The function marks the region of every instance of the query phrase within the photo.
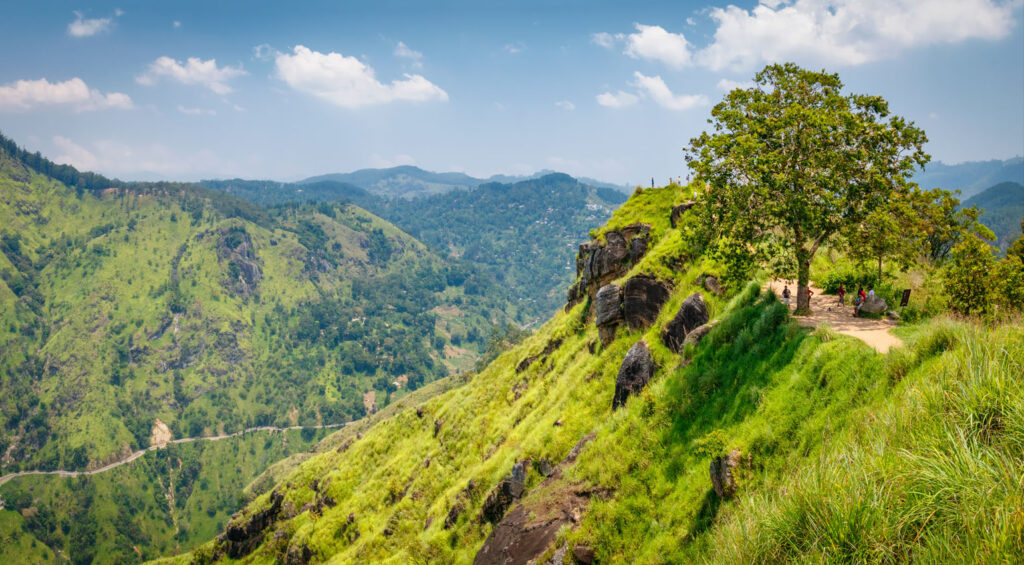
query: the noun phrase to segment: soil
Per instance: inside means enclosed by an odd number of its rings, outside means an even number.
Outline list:
[[[889,332],[897,324],[889,319],[872,319],[853,316],[854,309],[851,304],[854,294],[850,291],[846,297],[846,305],[839,304],[837,296],[824,294],[822,289],[811,285],[812,295],[810,303],[811,315],[793,316],[801,326],[816,327],[824,322],[838,333],[860,339],[884,355],[890,348],[902,345],[902,340]],[[766,286],[774,292],[781,299],[782,291],[787,282],[778,280],[769,282]],[[793,295],[790,306],[791,312],[796,308],[796,283],[788,284]]]
[[[153,446],[164,445],[171,441],[173,437],[172,433],[168,426],[158,418],[154,422],[151,433],[150,445]]]

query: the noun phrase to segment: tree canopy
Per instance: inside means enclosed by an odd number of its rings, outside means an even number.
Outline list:
[[[797,261],[798,311],[808,310],[807,290],[811,260],[822,243],[845,228],[860,223],[874,211],[882,208],[890,199],[907,197],[914,185],[908,179],[914,169],[931,159],[922,148],[927,139],[923,131],[890,111],[887,102],[879,96],[842,93],[843,85],[837,74],[805,70],[792,63],[770,65],[758,73],[751,88],[733,90],[713,109],[709,122],[713,128],[692,139],[685,156],[691,168],[706,187],[701,197],[716,234],[752,244],[776,235]]]

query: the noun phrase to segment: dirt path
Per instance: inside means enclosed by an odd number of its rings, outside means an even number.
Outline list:
[[[892,347],[902,345],[902,340],[891,334],[890,330],[896,326],[895,322],[887,319],[873,319],[854,317],[852,303],[853,293],[847,293],[847,305],[838,305],[836,296],[823,294],[823,290],[812,285],[811,289],[813,293],[810,306],[812,314],[808,316],[793,316],[801,326],[815,327],[824,322],[838,333],[860,339],[884,355]],[[785,281],[770,281],[766,286],[781,298]],[[793,295],[790,306],[791,311],[796,309],[796,283],[788,285]]]
[[[47,471],[31,470],[18,472],[0,476],[0,485],[20,476],[33,475],[55,475],[63,477],[74,477],[99,474],[129,463],[151,451],[164,448],[169,445],[201,441],[215,441],[237,437],[249,433],[259,431],[283,431],[307,429],[330,429],[343,427],[353,423],[349,422],[342,424],[337,424],[310,426],[296,426],[284,427],[262,426],[245,429],[234,433],[211,436],[176,439],[140,450],[134,452],[125,458],[96,469],[81,471],[73,471],[59,470]]]

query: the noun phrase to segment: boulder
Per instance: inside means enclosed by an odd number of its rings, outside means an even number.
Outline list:
[[[683,301],[678,312],[663,330],[661,335],[663,343],[673,351],[677,353],[682,350],[685,338],[691,332],[709,321],[709,314],[707,306],[700,293],[694,293]]]
[[[599,336],[603,345],[607,345],[614,340],[617,328],[622,319],[622,292],[618,285],[610,284],[604,286],[598,291],[595,301],[596,324],[599,331]]]
[[[704,289],[718,296],[722,296],[722,290],[720,282],[718,278],[712,275],[703,275],[701,282]]]
[[[674,206],[670,215],[670,223],[672,228],[676,228],[678,220],[691,208],[695,205],[695,201],[688,201],[681,204]]]
[[[875,314],[884,314],[888,308],[887,303],[882,299],[876,295],[869,295],[860,307],[859,312]]]
[[[622,406],[630,396],[642,390],[650,380],[655,370],[655,365],[646,342],[642,340],[633,345],[627,353],[620,367],[616,380],[613,401],[613,409]]]
[[[687,333],[686,337],[682,345],[684,346],[691,344],[699,344],[702,340],[711,330],[714,324],[712,323],[709,323],[702,325]]]
[[[627,325],[633,330],[646,328],[653,324],[657,317],[663,304],[668,300],[671,289],[668,283],[646,276],[638,276],[629,279],[625,284],[623,291],[623,317]]]
[[[739,450],[733,449],[728,455],[717,457],[710,463],[710,477],[715,493],[721,498],[729,498],[736,492],[736,484],[733,470],[740,465],[741,457]]]
[[[594,550],[587,545],[583,544],[579,544],[574,547],[572,552],[575,562],[584,565],[588,565],[594,562],[595,558],[596,558]]]
[[[599,288],[624,275],[647,251],[650,227],[645,224],[631,224],[620,229],[606,232],[604,245],[594,239],[579,246],[576,265],[577,282],[570,287],[567,297],[567,309],[589,297],[593,299]]]
[[[522,496],[525,487],[526,471],[529,460],[517,462],[509,473],[494,487],[485,500],[481,510],[483,519],[493,524],[498,523],[512,504]]]

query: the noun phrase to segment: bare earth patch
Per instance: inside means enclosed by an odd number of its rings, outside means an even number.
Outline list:
[[[173,439],[172,433],[168,426],[158,418],[154,422],[151,433],[150,446],[165,445]]]
[[[887,319],[872,319],[853,316],[854,309],[851,304],[855,291],[847,293],[847,305],[839,305],[837,296],[823,294],[822,289],[811,286],[812,294],[810,305],[812,313],[806,316],[793,316],[801,326],[816,327],[825,323],[838,333],[860,339],[884,355],[892,347],[902,345],[902,340],[891,334],[890,330],[896,326],[895,322]],[[780,299],[786,282],[776,280],[768,283],[766,287],[773,291]],[[793,297],[789,306],[792,313],[796,306],[796,285],[791,283],[790,287]]]

